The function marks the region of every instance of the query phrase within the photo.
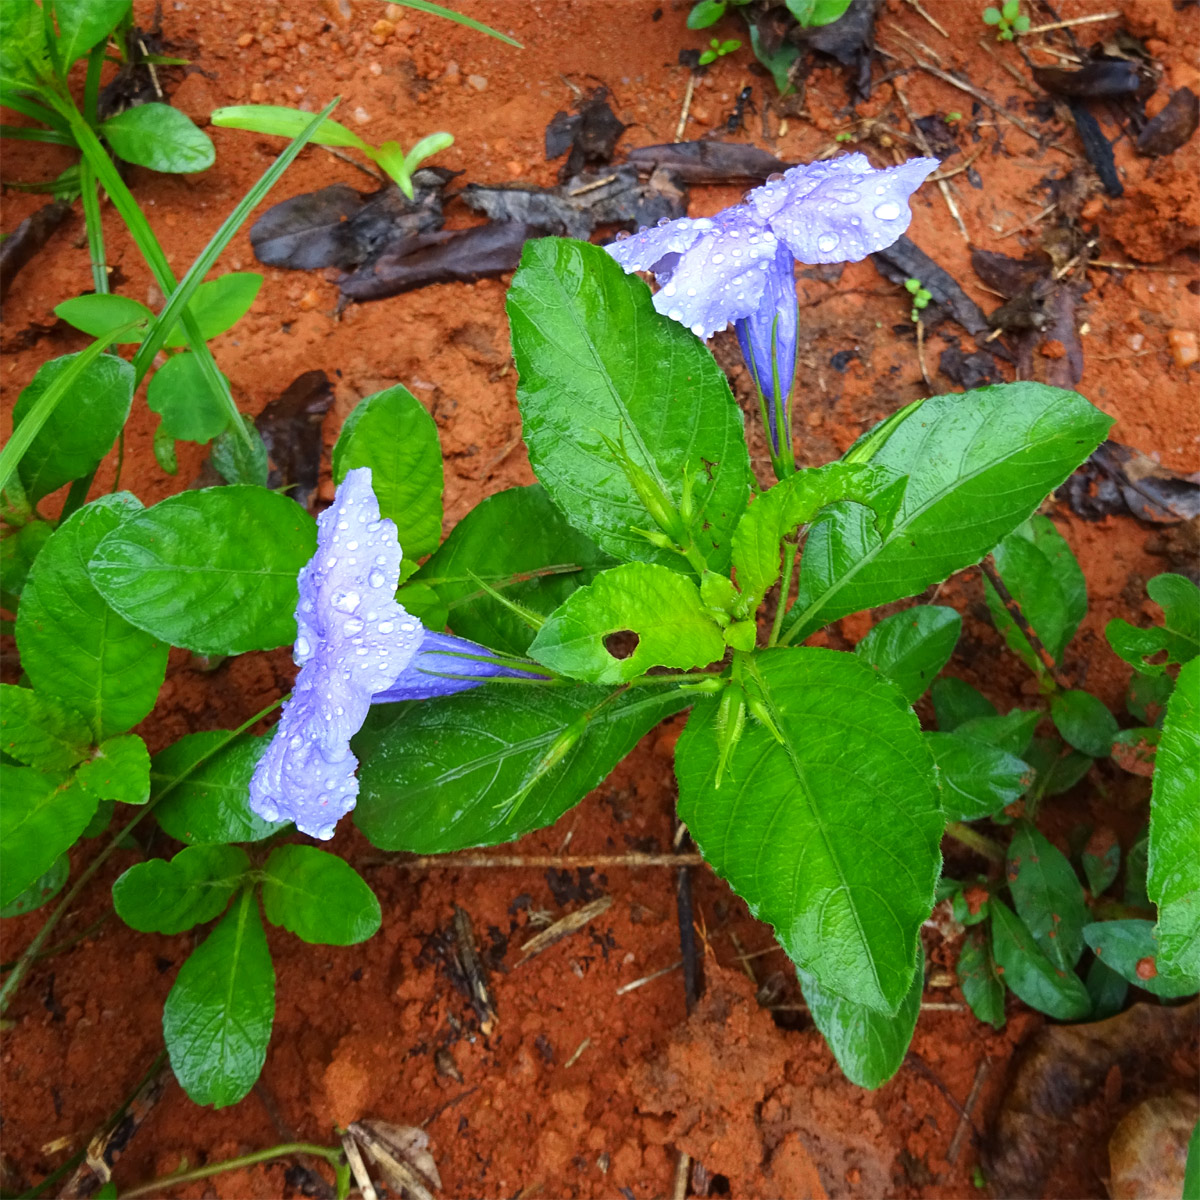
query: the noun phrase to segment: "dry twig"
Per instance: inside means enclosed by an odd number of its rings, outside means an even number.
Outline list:
[[[971,1129],[978,1138],[978,1130],[974,1127],[971,1115],[991,1065],[990,1060],[985,1058],[979,1063],[973,1083],[960,1115],[960,1120],[949,1146],[946,1159],[948,1164],[953,1165],[957,1158],[967,1130]]]
[[[918,0],[908,0],[908,2],[913,9],[944,37],[949,40],[950,36],[946,29],[924,9]]]
[[[1102,21],[1116,19],[1122,15],[1118,10],[1100,14],[1093,14],[1067,19],[1032,27],[1024,31],[1021,36],[1025,36]]]
[[[522,957],[516,965],[520,966],[555,943],[585,927],[588,923],[605,912],[613,904],[613,897],[606,894],[562,918],[522,945]]]
[[[616,991],[616,995],[620,996],[633,991],[653,981],[663,977],[673,972],[683,966],[683,960],[681,959],[666,967],[619,987]]]
[[[917,122],[907,98],[897,82],[893,80],[891,85],[904,110],[912,128],[913,134],[927,157],[936,157],[923,131]],[[944,179],[938,179],[938,185],[948,209],[964,240],[969,243],[970,238],[950,188]],[[928,385],[928,379],[922,362],[922,374]]]
[[[704,860],[700,854],[656,854],[631,852],[626,854],[572,855],[497,855],[457,854],[418,856],[406,859],[371,859],[361,865],[392,865],[407,869],[573,869],[586,866],[610,868],[626,868],[700,866]]]

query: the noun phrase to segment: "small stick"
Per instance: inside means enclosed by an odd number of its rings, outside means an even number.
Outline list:
[[[378,1196],[368,1173],[355,1139],[350,1133],[344,1133],[341,1138],[344,1153],[356,1184],[361,1194],[361,1200],[378,1200]]]
[[[613,904],[613,896],[605,895],[562,918],[522,945],[522,957],[516,965],[519,966],[557,942],[581,929],[595,918],[603,914]]]
[[[616,995],[620,996],[626,994],[673,972],[684,965],[681,959],[664,968],[622,986],[616,990]]]
[[[455,904],[453,923],[458,956],[470,989],[472,1004],[479,1018],[481,1032],[489,1037],[497,1025],[498,1017],[488,990],[485,972],[477,953],[474,929],[468,912]]]
[[[931,57],[940,65],[943,61],[941,56],[929,46],[923,43],[894,22],[887,22],[890,29],[915,45]]]
[[[1179,274],[1185,273],[1174,267],[1155,264],[1140,264],[1113,260],[1089,259],[1086,265],[1118,270],[1136,270]]]
[[[943,172],[938,172],[928,177],[926,181],[938,181],[948,179],[966,171],[983,152],[987,148],[986,144],[980,146],[960,165],[950,170]]]
[[[693,72],[689,71],[682,108],[673,139],[675,143],[682,141],[693,95],[695,77]]]
[[[919,316],[916,323],[917,341],[917,353],[920,370],[924,382],[927,388],[932,392],[932,385],[926,367],[924,355],[924,328],[923,321]]]
[[[691,879],[691,868],[682,864],[676,871],[676,897],[686,1009],[689,1014],[693,1011],[699,999],[703,987],[699,956],[697,952],[695,923]],[[686,826],[681,823],[676,833],[675,844],[680,851],[686,843]]]
[[[564,1064],[564,1070],[574,1065],[591,1044],[591,1037],[585,1037],[572,1054]]]
[[[991,1065],[990,1059],[985,1058],[979,1063],[973,1083],[961,1113],[960,1120],[947,1152],[946,1162],[952,1166],[957,1158],[969,1127],[977,1139],[980,1133],[975,1127],[971,1115]]]
[[[935,157],[924,132],[917,122],[906,96],[894,79],[891,85],[904,110],[912,128],[914,136],[927,156]],[[969,243],[970,238],[949,186],[944,179],[938,179],[938,185],[947,206],[964,240]],[[922,363],[922,373],[927,385],[929,381]]]
[[[698,866],[704,863],[703,857],[697,853],[680,854],[664,853],[659,854],[631,852],[627,854],[571,855],[485,855],[457,854],[418,856],[403,860],[383,859],[366,860],[361,865],[393,865],[400,868],[421,870],[432,869],[543,869],[549,868],[570,869],[582,866],[613,868],[628,868]]]
[[[1047,217],[1057,208],[1057,202],[1054,202],[1020,225],[997,235],[997,240],[1002,240],[1031,227]]]
[[[758,983],[757,977],[750,960],[751,956],[746,953],[735,931],[730,931],[729,936],[735,949],[736,955],[744,972],[753,984],[757,987]]]
[[[949,40],[950,36],[946,29],[924,9],[918,0],[907,0],[911,7],[944,37]]]
[[[1122,15],[1119,11],[1114,11],[1100,14],[1093,14],[1054,22],[1032,27],[1024,31],[1021,36],[1025,36],[1102,21],[1116,19]]]
[[[1041,135],[1019,117],[1008,112],[986,93],[977,88],[958,79],[954,75],[914,57],[917,66],[977,99],[997,115],[1011,122],[1041,145]]]
[[[672,1189],[672,1200],[685,1200],[687,1195],[692,1158],[685,1152],[680,1150],[675,1171]]]
[[[143,61],[142,65],[146,67],[156,94],[161,102],[164,98],[164,94],[160,84],[155,66],[152,62],[147,61]],[[149,58],[149,52],[143,39],[139,36],[138,41],[138,46],[141,51],[144,60]]]
[[[1070,685],[1059,673],[1054,659],[1033,629],[1018,603],[1007,588],[989,555],[981,564],[982,571],[1002,601],[1008,614],[1016,624],[1048,672],[1061,689],[1070,691]]]
[[[571,197],[585,194],[613,182],[618,179],[618,174],[611,174],[571,190],[567,193]]]

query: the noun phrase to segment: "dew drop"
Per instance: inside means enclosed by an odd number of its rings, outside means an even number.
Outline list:
[[[668,226],[671,222],[670,218],[662,217],[657,222],[657,226],[661,228]]]
[[[383,572],[374,568],[368,575],[368,584],[373,588],[378,588],[383,586],[386,582],[386,578]]]
[[[349,541],[346,548],[350,551],[355,551],[358,549],[359,543],[356,541]]]
[[[302,635],[296,639],[294,647],[294,655],[298,658],[303,658],[308,656],[311,651],[310,643]]]
[[[697,322],[691,326],[691,331],[698,337],[704,338],[705,334],[705,328],[703,323]]]
[[[632,235],[629,231],[623,231],[625,230],[617,232],[615,239],[617,241],[624,241],[629,239]]]
[[[697,294],[697,290],[694,288],[689,288],[687,291],[687,295],[690,297],[695,297]]]
[[[394,628],[394,623],[389,621],[379,623],[378,628],[380,634],[390,634]]]
[[[361,600],[359,593],[352,591],[339,591],[334,593],[331,602],[333,607],[343,612],[352,612],[356,610]]]
[[[675,283],[668,283],[663,289],[663,294],[669,297],[676,295],[677,289]]]
[[[349,527],[348,522],[344,521],[339,521],[337,528],[343,531],[347,530]]]
[[[667,314],[670,319],[675,320],[679,320],[682,315],[682,310],[678,308],[672,308]]]
[[[415,625],[411,623],[403,623],[401,626],[401,631],[405,633],[412,633],[415,629]]]
[[[364,623],[358,616],[347,620],[344,624],[344,633],[353,636],[363,631]]]
[[[898,204],[889,201],[877,206],[874,210],[874,216],[881,220],[886,220],[890,221],[899,218],[900,214],[900,208]]]
[[[829,233],[820,236],[817,240],[817,249],[823,253],[828,253],[834,250],[839,241],[839,236]]]

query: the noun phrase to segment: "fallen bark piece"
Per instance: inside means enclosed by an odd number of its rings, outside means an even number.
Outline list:
[[[1056,67],[1033,67],[1033,78],[1046,91],[1065,97],[1092,98],[1132,95],[1147,89],[1148,83],[1135,64],[1127,59],[1096,59],[1075,70]]]
[[[641,147],[630,150],[625,161],[647,175],[660,168],[667,168],[686,184],[703,184],[749,180],[759,182],[766,180],[771,174],[784,171],[794,164],[786,162],[757,147],[745,144],[711,141],[694,141]]]
[[[278,398],[270,402],[254,420],[272,462],[266,486],[274,490],[287,489],[296,501],[311,512],[319,478],[322,448],[322,424],[334,398],[331,382],[322,370],[312,370],[296,378]]]
[[[1166,107],[1147,123],[1138,136],[1136,148],[1140,154],[1157,157],[1171,154],[1189,141],[1200,124],[1200,99],[1187,87],[1181,87],[1173,93]]]
[[[63,201],[55,200],[45,205],[23,220],[12,233],[0,243],[0,303],[2,303],[17,275],[42,248],[70,210],[71,205]]]

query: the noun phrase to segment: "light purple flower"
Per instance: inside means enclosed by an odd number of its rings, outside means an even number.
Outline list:
[[[302,832],[323,840],[331,837],[338,820],[353,808],[358,794],[357,761],[349,742],[361,727],[372,703],[436,698],[479,686],[487,677],[540,677],[495,663],[489,650],[467,640],[427,630],[395,600],[402,554],[394,522],[381,518],[368,467],[349,470],[330,507],[318,519],[317,553],[300,572],[294,660],[301,669],[270,744],[257,765],[250,786],[250,808],[267,821],[292,820]]]

